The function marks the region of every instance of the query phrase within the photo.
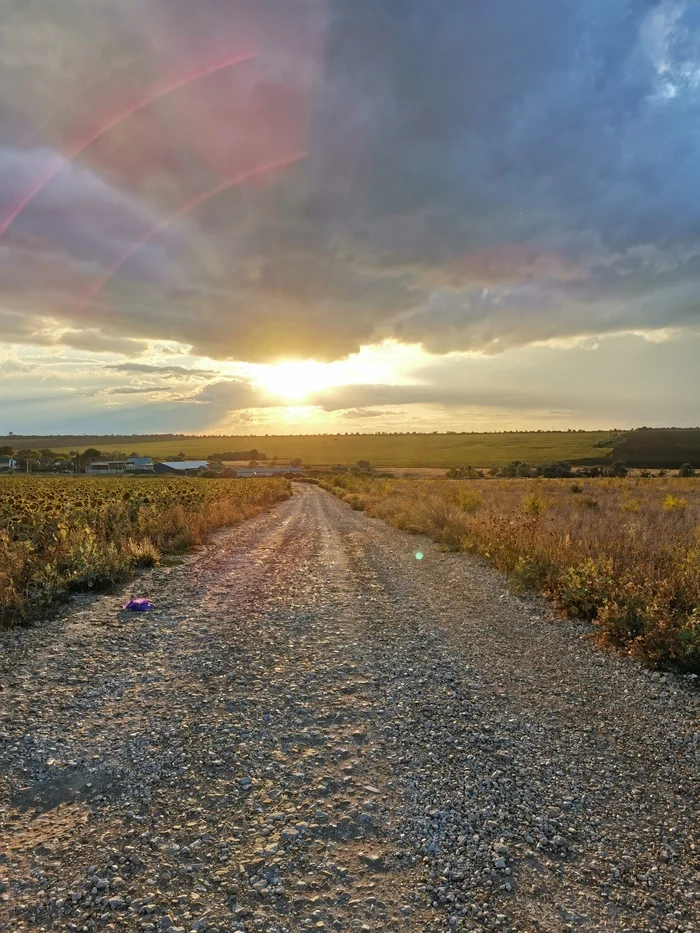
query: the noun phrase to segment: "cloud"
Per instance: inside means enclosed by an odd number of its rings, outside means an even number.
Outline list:
[[[697,328],[700,242],[696,213],[700,184],[694,129],[700,117],[700,9],[685,0],[596,0],[574,5],[555,0],[495,0],[487,4],[409,0],[401,7],[364,0],[302,0],[292,9],[277,0],[203,0],[199,3],[144,1],[126,12],[121,0],[105,0],[87,16],[78,0],[40,1],[30,9],[16,4],[5,18],[0,53],[5,108],[0,118],[0,218],[81,138],[137,97],[230,51],[256,47],[255,63],[200,80],[134,115],[96,141],[30,200],[0,242],[0,304],[21,319],[0,318],[0,339],[50,344],[60,341],[70,346],[113,347],[137,355],[146,343],[171,339],[213,359],[338,358],[384,336],[420,342],[435,352],[470,349],[499,354],[508,348],[593,335]],[[234,173],[305,152],[305,158],[206,200],[198,199]]]
[[[132,362],[112,364],[103,367],[107,370],[127,373],[146,374],[164,378],[209,379],[218,375],[217,371],[193,367],[191,368],[177,365],[169,366]]]
[[[344,419],[359,420],[384,417],[389,418],[395,418],[402,415],[402,412],[394,410],[385,410],[369,408],[356,408],[339,412]]]
[[[472,386],[426,383],[413,385],[348,385],[315,394],[308,401],[328,412],[352,410],[367,412],[377,406],[393,406],[426,405],[445,407],[477,407],[521,409],[530,408],[551,408],[552,398],[548,390],[510,388],[506,389],[478,386]],[[564,399],[558,398],[560,404]]]

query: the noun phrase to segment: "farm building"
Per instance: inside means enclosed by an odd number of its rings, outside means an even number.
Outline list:
[[[85,473],[89,475],[114,475],[123,474],[126,470],[126,461],[93,460],[89,465],[85,467]]]
[[[154,472],[157,474],[196,476],[209,469],[209,461],[169,461],[169,462],[154,463]]]
[[[10,457],[6,456],[0,456],[0,472],[8,472],[17,469],[17,461]]]

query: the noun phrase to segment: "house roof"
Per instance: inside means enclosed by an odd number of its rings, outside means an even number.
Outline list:
[[[151,457],[129,457],[126,462],[130,464],[137,465],[150,465],[154,463]]]
[[[209,465],[209,461],[177,461],[167,462],[168,461],[162,463],[163,466],[177,470],[190,470],[203,468],[207,468]]]

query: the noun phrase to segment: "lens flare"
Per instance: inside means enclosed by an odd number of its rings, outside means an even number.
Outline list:
[[[200,69],[196,72],[158,89],[112,118],[66,154],[56,156],[49,171],[41,178],[4,219],[0,224],[0,237],[4,234],[19,215],[52,179],[56,177],[65,166],[91,145],[127,118],[174,91],[200,79],[229,67],[249,61],[256,57],[256,53],[246,53],[211,65]]]
[[[99,293],[119,269],[141,248],[175,221],[216,196],[236,186],[279,168],[289,165],[304,158],[308,153],[302,152],[263,165],[251,170],[226,179],[219,184],[189,201],[150,230],[134,244],[122,256],[107,272],[90,292],[81,306],[81,312],[85,311]]]

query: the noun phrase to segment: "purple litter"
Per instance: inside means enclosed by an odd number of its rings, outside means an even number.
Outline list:
[[[139,598],[135,599],[132,599],[123,606],[124,610],[139,612],[143,612],[153,610],[155,607],[153,603],[147,598]]]

